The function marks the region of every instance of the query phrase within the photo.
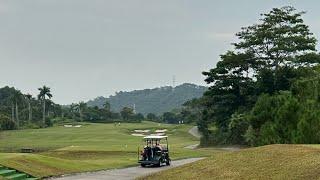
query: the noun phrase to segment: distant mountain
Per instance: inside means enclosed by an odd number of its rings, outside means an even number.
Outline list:
[[[102,97],[98,97],[95,99],[87,102],[88,106],[94,106],[103,107],[103,105],[107,100],[111,105],[111,110],[118,112],[124,107],[133,107],[135,104],[136,112],[145,114],[149,113],[153,113],[158,115],[171,110],[181,107],[181,105],[187,101],[192,99],[201,97],[207,89],[207,87],[186,83],[173,88],[168,86],[158,88],[141,90],[137,90],[129,92],[117,92],[115,96],[111,96],[108,98]]]

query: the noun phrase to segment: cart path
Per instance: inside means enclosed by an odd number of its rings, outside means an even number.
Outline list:
[[[232,152],[241,150],[241,147],[235,146],[227,146],[225,147],[212,147],[212,148],[217,150],[228,151]],[[202,135],[201,134],[197,126],[195,126],[191,128],[188,132],[195,137],[200,139]],[[192,144],[194,145],[189,145],[183,148],[190,149],[196,149],[198,148],[200,144]]]
[[[188,133],[197,138],[200,139],[202,135],[201,134],[199,131],[197,126],[195,126],[191,128],[188,132]],[[198,144],[189,145],[183,148],[190,149],[195,149],[199,146],[199,142]]]
[[[171,162],[171,166],[153,167],[149,167],[143,168],[139,166],[135,167],[131,167],[122,169],[118,169],[101,171],[96,172],[84,173],[73,175],[60,177],[56,178],[52,178],[52,179],[63,180],[116,180],[131,180],[141,176],[145,176],[149,174],[158,172],[176,167],[204,159],[205,158],[188,158],[190,159],[185,159],[173,161]]]
[[[192,127],[188,132],[190,132],[188,133],[194,136],[195,137],[199,138],[200,139],[202,135],[201,134],[199,131],[198,127],[196,126]]]

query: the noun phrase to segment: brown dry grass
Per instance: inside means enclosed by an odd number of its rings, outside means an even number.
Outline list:
[[[199,179],[279,179],[320,179],[320,149],[308,146],[296,145],[269,145],[266,146],[242,150],[238,152],[218,152],[213,156],[204,160],[176,168],[151,175],[140,179]]]

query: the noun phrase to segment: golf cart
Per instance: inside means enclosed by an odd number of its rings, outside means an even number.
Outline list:
[[[142,151],[140,152],[138,148],[138,163],[140,163],[142,167],[148,166],[153,165],[151,166],[156,166],[160,167],[164,162],[166,165],[170,165],[169,148],[168,143],[167,136],[147,136],[143,138],[145,145]],[[161,141],[165,143],[165,145],[161,144]]]

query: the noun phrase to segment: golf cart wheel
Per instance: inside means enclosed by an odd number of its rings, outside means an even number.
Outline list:
[[[146,167],[146,165],[145,164],[141,164],[141,167]]]
[[[156,167],[161,167],[161,158],[156,165]]]
[[[170,160],[167,160],[166,163],[167,166],[170,166]]]

